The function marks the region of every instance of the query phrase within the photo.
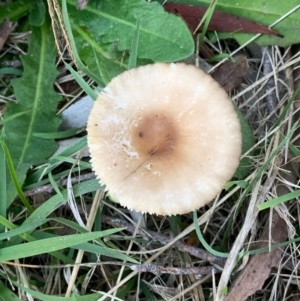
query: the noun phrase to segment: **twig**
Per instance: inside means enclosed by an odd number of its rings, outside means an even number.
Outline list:
[[[201,277],[212,273],[212,271],[217,272],[221,272],[212,267],[213,266],[199,267],[189,267],[185,268],[173,267],[165,267],[159,266],[152,264],[143,264],[139,265],[132,265],[130,266],[131,270],[138,272],[150,272],[156,275],[168,274],[183,275],[189,275],[194,274],[198,276],[197,278],[199,279]]]
[[[4,262],[3,264],[20,268],[43,269],[51,269],[74,268],[87,267],[91,268],[103,265],[110,265],[128,267],[133,271],[140,272],[150,272],[156,275],[166,274],[189,275],[198,275],[199,278],[205,275],[209,275],[213,272],[215,273],[222,272],[211,266],[199,267],[166,267],[160,266],[153,264],[131,264],[127,262],[109,261],[102,261],[100,262],[95,262],[79,263],[69,264],[47,265],[40,265],[26,264],[22,264],[18,262]]]
[[[39,187],[28,190],[24,192],[25,196],[31,196],[43,193],[51,193],[54,189],[52,185],[51,184],[47,184]],[[86,181],[95,177],[95,175],[92,171],[91,173],[83,174],[78,175],[71,178],[71,184],[76,184],[80,182]],[[58,185],[65,186],[67,185],[68,178],[65,178],[57,181]]]
[[[173,245],[180,251],[186,252],[196,257],[209,262],[217,265],[223,267],[225,262],[225,258],[218,257],[214,255],[203,249],[194,247],[190,245],[184,243],[180,241],[176,241]],[[133,233],[135,231],[135,227],[129,223],[125,221],[118,218],[113,218],[108,216],[102,215],[102,222],[110,225],[116,227],[122,227],[126,228],[129,232]],[[168,236],[152,231],[147,230],[139,228],[138,233],[143,236],[147,236],[159,242],[164,245],[167,245],[172,240]]]

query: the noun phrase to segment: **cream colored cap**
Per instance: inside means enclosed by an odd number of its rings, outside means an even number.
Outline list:
[[[114,78],[100,94],[95,102],[88,121],[88,144],[90,149],[92,166],[97,176],[107,187],[111,196],[123,205],[133,210],[163,215],[183,214],[203,206],[212,200],[232,177],[239,163],[242,141],[240,123],[233,104],[221,86],[204,72],[194,66],[181,63],[173,64],[157,63],[129,70]]]

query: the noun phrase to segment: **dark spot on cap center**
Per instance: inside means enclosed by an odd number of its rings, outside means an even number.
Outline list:
[[[136,150],[142,155],[147,157],[151,156],[152,158],[161,156],[165,156],[173,152],[177,143],[178,135],[172,119],[163,114],[151,114],[141,119],[138,125],[134,130],[133,137],[133,145]]]

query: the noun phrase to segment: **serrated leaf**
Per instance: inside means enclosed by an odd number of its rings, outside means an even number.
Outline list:
[[[242,0],[218,0],[216,8],[221,11],[229,13],[236,16],[248,19],[263,25],[269,26],[276,21],[299,5],[299,1],[297,0],[284,1],[278,0],[269,1],[261,0],[246,1]],[[255,40],[255,43],[262,45],[276,45],[284,47],[300,42],[300,37],[299,33],[300,29],[300,9],[297,9],[279,22],[274,26],[272,28],[284,36],[283,38],[267,35],[263,35]],[[233,32],[228,34],[222,33],[217,34],[219,38],[235,38],[241,45],[254,36],[250,34],[235,33]],[[201,5],[206,7],[210,4],[211,0],[172,0],[172,2],[194,5]]]
[[[30,8],[29,23],[33,26],[40,26],[44,23],[46,15],[46,8],[45,3],[41,0],[37,0],[33,3],[32,3]]]
[[[55,66],[56,53],[54,40],[48,21],[42,27],[33,27],[27,55],[22,56],[22,60],[24,68],[24,72],[22,77],[12,81],[17,102],[12,102],[8,103],[4,116],[4,120],[16,116],[21,112],[26,112],[22,115],[12,119],[4,125],[3,136],[5,142],[10,152],[19,183],[22,185],[28,170],[31,166],[41,164],[55,151],[57,147],[54,140],[43,139],[32,135],[36,132],[51,133],[57,131],[60,121],[56,115],[56,109],[60,96],[54,91],[53,86],[57,73]],[[12,202],[16,194],[10,178],[8,178],[8,205]]]
[[[149,62],[154,61],[170,62],[179,60],[191,55],[194,51],[194,44],[193,39],[187,27],[181,19],[171,14],[166,13],[160,4],[153,2],[147,2],[143,0],[104,0],[100,1],[94,0],[90,0],[88,5],[84,10],[80,11],[76,9],[76,1],[72,0],[68,0],[68,10],[75,40],[80,56],[89,68],[94,68],[96,64],[95,52],[100,66],[104,69],[99,72],[107,72],[111,78],[123,71],[127,69],[128,53],[124,55],[123,51],[127,51],[131,49],[131,45],[135,32],[137,22],[139,19],[139,33],[138,50],[137,55],[139,59],[145,59]]]
[[[12,21],[16,21],[21,17],[27,14],[28,14],[30,7],[31,3],[32,3],[36,0],[17,0],[19,1],[12,2],[5,5],[1,6],[0,13],[0,23],[6,18]]]

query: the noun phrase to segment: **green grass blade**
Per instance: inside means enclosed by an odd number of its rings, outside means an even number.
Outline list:
[[[7,75],[15,75],[20,76],[22,75],[22,71],[16,68],[8,67],[3,67],[5,68],[0,68],[0,74]]]
[[[72,66],[66,63],[65,64],[66,68],[68,69],[73,76],[77,82],[81,87],[87,94],[88,95],[94,100],[96,100],[97,96],[97,94],[86,82],[78,73],[78,72],[73,69]]]
[[[64,23],[68,36],[73,55],[74,55],[75,60],[80,70],[81,70],[92,79],[99,84],[102,83],[101,79],[93,72],[83,64],[78,54],[76,45],[74,39],[71,27],[70,22],[68,11],[66,3],[66,0],[62,0],[62,13],[64,21]],[[70,68],[70,72],[72,72]],[[94,99],[92,96],[91,97]]]
[[[210,247],[205,240],[202,234],[198,223],[197,213],[196,209],[193,213],[194,226],[198,237],[200,242],[207,251],[216,256],[223,257],[227,258],[229,255],[229,253],[225,253],[217,251]]]
[[[35,291],[29,288],[25,287],[21,285],[17,282],[12,281],[14,285],[36,298],[35,300],[48,301],[98,301],[102,296],[101,294],[97,293],[92,294],[83,296],[76,296],[66,297],[54,296],[46,295],[42,293]],[[7,301],[16,301],[20,299],[13,300],[7,299]]]
[[[23,222],[22,226],[24,226],[41,220],[45,220],[52,212],[67,202],[67,190],[64,190],[60,193],[63,195],[56,195],[52,197],[40,206]],[[74,185],[73,188],[74,198],[84,194],[96,191],[98,189],[103,189],[104,186],[100,185],[99,181],[97,179],[93,179]],[[20,244],[21,239],[17,238],[11,239],[11,244],[14,245]],[[28,234],[32,233],[29,230]]]
[[[47,174],[57,167],[63,163],[63,161],[60,161],[57,157],[57,156],[52,156],[45,165],[36,171],[31,174],[27,179],[25,183],[26,189],[30,189],[38,187],[41,185],[49,183],[49,181],[48,180],[44,180],[40,181],[41,176]],[[87,146],[87,138],[88,137],[84,136],[66,149],[59,153],[58,156],[68,157],[70,157],[76,153],[80,151]],[[63,176],[63,173],[60,175]]]
[[[79,245],[73,246],[73,248],[77,248],[83,250],[87,252],[93,253],[97,255],[101,255],[109,257],[114,258],[121,260],[125,260],[136,264],[139,263],[139,262],[132,258],[124,254],[118,250],[111,249],[107,247],[104,247],[97,245],[89,243],[84,243]]]
[[[71,156],[76,153],[80,151],[87,146],[87,137],[85,136],[79,140],[75,142],[75,143],[71,145],[66,149],[60,153],[59,154],[60,156],[64,156],[67,157]],[[49,162],[51,165],[53,159],[54,162],[55,160],[55,156],[51,158],[50,157]]]
[[[34,137],[45,139],[62,139],[72,137],[75,135],[76,135],[84,129],[82,128],[75,128],[77,129],[73,129],[62,131],[49,133],[45,133],[35,132],[31,135]]]
[[[0,221],[1,225],[3,225],[7,228],[11,230],[0,234],[0,240],[2,240],[14,237],[15,236],[20,235],[33,230],[40,226],[50,220],[48,219],[40,220],[36,222],[31,223],[27,225],[18,227],[6,219],[2,216],[0,216]],[[27,238],[23,235],[22,237],[25,239]]]
[[[90,240],[96,239],[102,236],[105,231],[100,231],[98,232],[88,233],[69,235],[61,236],[53,238],[46,239],[25,243],[21,245],[16,245],[4,248],[1,249],[0,256],[0,262],[3,262],[11,260],[29,257],[41,254],[48,253],[67,248],[77,245]]]
[[[293,105],[296,97],[300,91],[300,87],[299,85],[292,95],[290,99],[287,103],[282,111],[276,121],[272,127],[272,129],[273,129],[280,125],[283,120],[285,119],[287,114],[290,109],[291,105]]]
[[[91,163],[82,161],[83,160],[78,161],[77,159],[69,158],[71,157],[66,157],[58,155],[59,156],[55,156],[55,159],[60,161],[61,162],[67,162],[71,164],[77,164],[77,165],[82,167],[83,168],[91,168]]]
[[[213,0],[210,4],[203,17],[202,18],[195,31],[196,32],[202,25],[204,22],[203,28],[201,31],[199,41],[200,48],[203,43],[205,34],[207,33],[207,30],[211,19],[217,3],[217,0]]]
[[[1,223],[7,227],[9,229],[15,229],[13,233],[13,234],[19,232],[19,228],[22,228],[22,232],[25,228],[27,230],[25,231],[30,233],[34,231],[34,230],[31,225],[35,225],[42,224],[47,220],[37,220],[36,222],[32,222],[23,226],[18,227],[9,221],[1,217]],[[50,252],[51,255],[66,263],[73,263],[73,261],[68,257],[57,251],[53,252]],[[23,240],[32,242],[36,240],[36,239],[27,233],[23,232],[18,234]],[[20,244],[22,240],[20,238],[16,238],[12,236],[8,236],[11,238],[8,244],[11,245],[15,245]]]
[[[34,211],[29,202],[25,196],[22,190],[22,188],[19,182],[17,174],[11,157],[10,152],[5,143],[1,138],[0,141],[1,147],[5,155],[9,171],[10,171],[11,178],[18,193],[18,194],[24,205],[28,210],[31,214]]]
[[[67,202],[67,190],[64,190],[60,193],[62,193],[62,198],[60,195],[56,195],[47,200],[47,201],[40,206],[24,221],[23,225],[33,222],[38,220],[47,218],[52,212]],[[74,185],[73,188],[74,197],[77,197],[84,194],[88,193],[93,192],[104,187],[105,186],[101,185],[97,179],[93,179]]]
[[[17,297],[0,279],[0,300],[3,301],[23,301]]]
[[[296,190],[292,192],[279,197],[271,199],[271,200],[264,203],[258,205],[259,210],[261,211],[277,205],[288,201],[296,198],[300,197],[300,190]]]
[[[6,202],[7,197],[6,194],[6,188],[7,190],[6,183],[6,171],[7,169],[5,155],[3,148],[4,147],[0,147],[0,191],[0,215],[5,217],[6,215],[6,207],[7,209]],[[4,228],[1,224],[0,229],[0,233],[4,232]]]
[[[268,167],[271,162],[282,150],[286,144],[288,144],[299,124],[300,123],[296,122],[291,129],[282,140],[277,147],[269,156],[262,166],[258,169],[254,177],[247,187],[244,190],[240,198],[240,203],[237,207],[234,214],[234,220],[235,218],[239,208],[251,190],[253,185],[260,177],[263,173]]]
[[[139,262],[116,249],[110,248],[105,245],[101,240],[97,239],[94,243],[89,243],[87,242],[72,246],[71,248],[85,251],[86,252],[93,253],[97,255],[102,255],[108,257],[130,262],[135,263],[139,263]],[[48,239],[54,237],[55,237],[55,235],[50,233],[40,231],[35,233],[34,236],[38,241],[43,241],[44,239]],[[105,236],[111,235],[123,229],[121,228],[116,228],[107,230],[103,231],[100,231],[103,233],[103,237]],[[82,228],[80,232],[81,233],[90,233],[88,232]],[[62,221],[60,221],[64,224],[68,225],[68,224]]]
[[[62,195],[60,190],[57,184],[53,178],[51,171],[48,175],[50,182],[54,189],[58,196],[59,195],[62,199],[63,197],[63,195]]]

